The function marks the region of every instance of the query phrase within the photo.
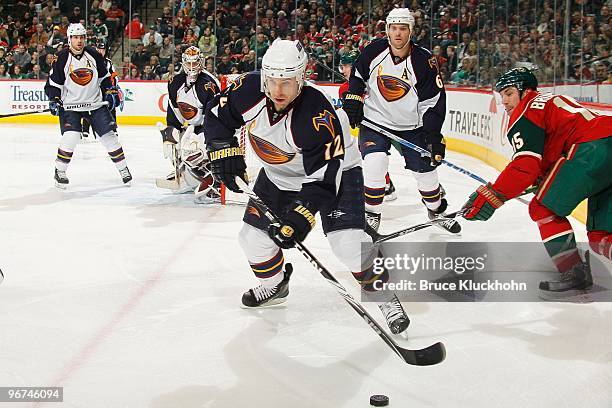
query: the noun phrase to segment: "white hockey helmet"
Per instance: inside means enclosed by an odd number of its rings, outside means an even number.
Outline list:
[[[386,32],[389,33],[389,26],[392,24],[405,24],[409,25],[411,31],[412,31],[415,23],[414,17],[408,8],[393,8],[389,13],[386,18]]]
[[[85,27],[80,23],[74,23],[70,24],[67,30],[67,37],[69,41],[72,36],[86,36],[87,34]]]
[[[190,77],[195,77],[202,71],[203,67],[203,60],[202,55],[199,49],[194,46],[190,46],[183,52],[182,57],[182,66],[185,73]]]
[[[298,40],[294,41],[277,39],[270,46],[263,57],[262,61],[261,84],[261,89],[267,96],[266,77],[277,78],[295,78],[298,83],[298,94],[304,83],[304,77],[307,60],[307,56],[303,46]]]

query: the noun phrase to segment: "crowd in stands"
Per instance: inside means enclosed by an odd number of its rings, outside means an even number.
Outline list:
[[[10,14],[0,6],[0,79],[16,78],[46,79],[54,54],[66,46],[66,31],[69,23],[82,22],[87,28],[90,43],[102,40],[118,49],[116,38],[125,34],[126,53],[120,64],[116,64],[119,77],[124,79],[167,80],[179,72],[182,50],[191,45],[197,46],[205,58],[206,69],[218,75],[247,72],[259,68],[263,54],[275,38],[299,39],[309,53],[307,76],[310,80],[343,82],[338,67],[340,61],[354,60],[368,43],[385,35],[385,15],[397,4],[410,7],[415,17],[413,41],[431,50],[436,57],[445,82],[467,86],[490,86],[500,74],[517,65],[538,68],[535,72],[541,82],[570,81],[612,83],[612,20],[610,0],[575,0],[571,2],[568,42],[564,41],[566,2],[558,0],[512,1],[470,0],[458,3],[454,0],[410,1],[385,0],[373,1],[371,10],[366,9],[368,3],[352,0],[325,1],[321,0],[244,0],[158,0],[166,6],[148,27],[139,14],[127,15],[125,3],[108,0],[92,0],[86,14],[77,6],[62,14],[54,0],[17,1]]]

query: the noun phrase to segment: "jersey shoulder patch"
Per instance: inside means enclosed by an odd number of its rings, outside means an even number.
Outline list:
[[[322,92],[312,87],[304,87],[299,101],[294,107],[292,121],[292,132],[297,145],[303,147],[313,143],[321,143],[321,140],[330,141],[335,140],[337,135],[339,142],[342,138],[342,126],[335,110],[332,104]]]

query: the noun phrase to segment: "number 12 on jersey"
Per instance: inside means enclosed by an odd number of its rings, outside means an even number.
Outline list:
[[[325,160],[328,161],[334,158],[343,154],[344,152],[344,148],[342,142],[342,135],[338,133],[334,138],[333,142],[329,142],[325,144],[326,148],[325,153]],[[333,148],[333,155],[332,152],[332,146]]]

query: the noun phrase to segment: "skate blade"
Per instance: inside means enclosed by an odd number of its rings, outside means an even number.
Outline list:
[[[385,201],[394,201],[398,198],[397,197],[396,193],[391,193],[393,194],[385,195],[384,200]]]
[[[241,303],[241,308],[247,310],[267,309],[270,308],[279,308],[284,307],[283,303],[285,303],[287,299],[285,298],[281,298],[277,299],[274,299],[262,305],[253,307],[247,306]]]
[[[63,184],[58,182],[55,182],[55,187],[61,190],[66,190],[67,188],[67,184]]]

